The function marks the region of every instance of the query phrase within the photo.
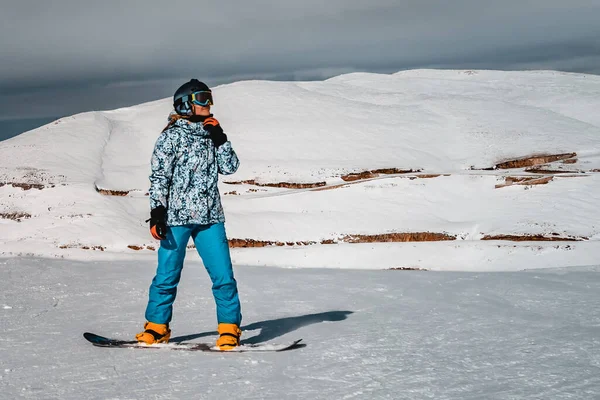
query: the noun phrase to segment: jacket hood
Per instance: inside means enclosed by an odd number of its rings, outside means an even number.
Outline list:
[[[192,122],[187,118],[180,115],[175,112],[170,112],[168,119],[169,123],[168,128],[177,127],[187,134],[203,137],[209,137],[209,132],[204,129],[202,122]]]

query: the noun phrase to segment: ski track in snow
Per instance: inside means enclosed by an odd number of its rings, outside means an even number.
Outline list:
[[[600,267],[514,272],[474,273],[466,272],[378,271],[236,267],[244,315],[243,338],[247,343],[287,341],[303,337],[306,347],[282,353],[260,353],[223,354],[95,348],[80,336],[87,330],[111,337],[130,339],[142,326],[148,286],[155,270],[154,262],[86,262],[20,258],[3,260],[0,284],[0,303],[12,307],[0,309],[4,333],[0,339],[0,399],[209,399],[233,396],[246,399],[422,399],[591,399],[600,397],[600,309]],[[189,257],[183,273],[172,325],[173,339],[210,343],[216,338],[214,308],[208,277],[200,262]]]

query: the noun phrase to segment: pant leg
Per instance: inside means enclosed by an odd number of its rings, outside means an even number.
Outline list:
[[[237,283],[234,276],[230,255],[228,243],[225,230],[224,223],[219,223],[215,224],[198,226],[192,233],[192,237],[194,241],[196,248],[205,266],[213,284],[212,289],[216,305],[217,317],[218,323],[233,323],[239,326],[242,318],[240,302],[238,296]]]
[[[162,324],[168,324],[172,318],[172,306],[177,294],[177,287],[180,279],[187,246],[192,230],[193,226],[176,226],[168,228],[166,239],[161,241],[158,253],[158,264],[156,273],[149,290],[149,301],[146,310],[145,316],[147,321]]]

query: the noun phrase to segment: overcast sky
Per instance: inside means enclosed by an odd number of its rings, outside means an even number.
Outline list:
[[[550,69],[600,74],[600,0],[338,0],[208,1],[106,0],[96,1],[74,0],[0,0],[0,119],[63,116],[89,110],[110,109],[170,96],[181,83],[195,76],[211,85],[245,79],[314,80],[354,71],[366,71],[388,73],[414,68]]]

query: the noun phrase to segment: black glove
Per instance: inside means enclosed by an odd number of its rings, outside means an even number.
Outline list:
[[[205,130],[209,132],[211,141],[212,140],[215,147],[218,148],[228,140],[227,137],[219,123],[215,118],[210,117],[205,120],[203,126]]]
[[[151,210],[151,218],[145,222],[150,222],[150,230],[151,234],[155,239],[160,240],[165,240],[167,232],[166,219],[167,209],[161,205]]]

